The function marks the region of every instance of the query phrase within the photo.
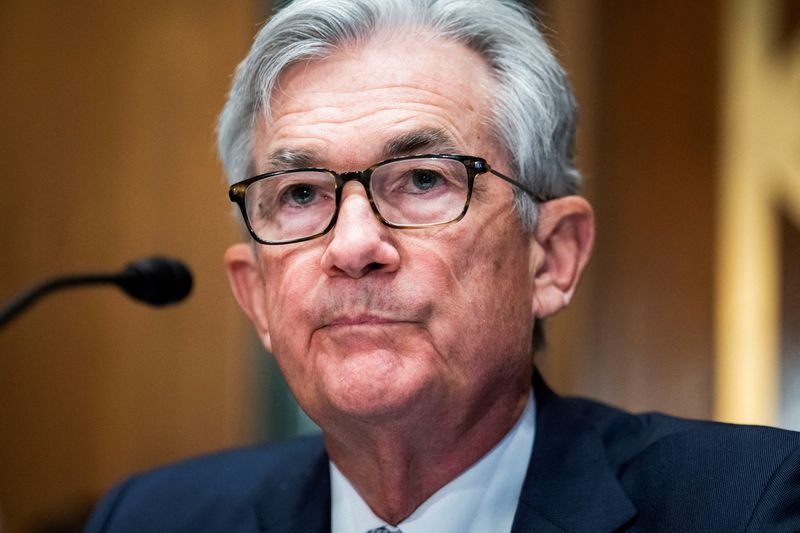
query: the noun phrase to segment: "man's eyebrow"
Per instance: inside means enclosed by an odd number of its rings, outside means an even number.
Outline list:
[[[317,165],[318,157],[313,152],[302,150],[294,150],[286,148],[282,148],[274,151],[269,155],[267,160],[258,171],[264,173],[279,170],[284,170],[296,168],[311,168]]]
[[[386,142],[382,150],[381,160],[400,156],[424,153],[456,153],[458,150],[453,139],[445,130],[430,128],[404,133]],[[315,152],[304,150],[297,150],[286,148],[280,148],[270,153],[266,161],[257,171],[261,173],[297,168],[313,168],[319,166],[319,157]]]
[[[457,152],[456,144],[450,135],[444,129],[424,129],[406,133],[392,139],[385,144],[382,153],[382,159],[387,159],[407,155],[412,155],[422,153],[453,153]]]

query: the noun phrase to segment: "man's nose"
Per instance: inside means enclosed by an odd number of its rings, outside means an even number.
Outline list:
[[[332,230],[330,239],[321,261],[323,271],[330,276],[347,276],[353,278],[360,278],[372,271],[392,272],[398,269],[400,258],[398,250],[389,239],[389,228],[383,225],[375,216],[363,185],[357,182],[350,182],[345,185],[336,223]]]

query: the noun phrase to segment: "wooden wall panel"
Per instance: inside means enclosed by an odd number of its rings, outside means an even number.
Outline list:
[[[214,147],[213,129],[236,62],[243,57],[262,12],[254,1],[186,0],[172,2],[7,0],[0,4],[0,166],[0,301],[43,277],[71,271],[116,270],[129,260],[155,253],[171,254],[186,260],[196,272],[196,289],[185,305],[157,311],[132,302],[112,289],[90,289],[51,296],[0,333],[0,509],[8,532],[26,531],[63,507],[94,497],[126,473],[187,455],[251,440],[253,428],[251,401],[255,371],[241,343],[245,325],[224,280],[221,257],[225,247],[238,237]]]
[[[598,231],[594,258],[570,310],[551,321],[551,349],[542,365],[560,390],[593,396],[636,410],[655,409],[688,416],[711,416],[713,339],[713,264],[716,168],[718,124],[719,10],[716,2],[622,0],[614,2],[574,0],[541,2],[546,22],[552,27],[555,43],[573,76],[585,119],[579,135],[579,166],[587,177],[587,194],[596,209]]]

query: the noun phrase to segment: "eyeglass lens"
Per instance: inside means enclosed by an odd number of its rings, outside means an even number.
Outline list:
[[[445,223],[456,219],[463,211],[469,194],[468,173],[464,164],[458,160],[443,158],[414,158],[386,162],[374,168],[370,177],[370,193],[376,209],[385,222],[399,226],[413,226]],[[245,202],[248,219],[253,230],[259,238],[268,241],[283,241],[302,238],[322,232],[330,223],[336,211],[336,176],[332,173],[321,171],[291,171],[253,182],[246,190]]]

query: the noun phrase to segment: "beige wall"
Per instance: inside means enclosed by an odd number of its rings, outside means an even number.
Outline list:
[[[237,237],[214,148],[213,128],[235,64],[244,54],[262,10],[252,1],[197,0],[100,2],[88,1],[5,0],[0,5],[0,250],[0,301],[43,277],[73,271],[116,270],[131,259],[155,253],[172,254],[189,262],[195,273],[195,292],[185,304],[159,311],[131,302],[114,289],[90,289],[51,296],[0,333],[0,506],[8,531],[26,531],[47,516],[95,496],[126,473],[179,457],[252,440],[252,364],[243,357],[243,322],[229,294],[220,261],[225,246]]]

